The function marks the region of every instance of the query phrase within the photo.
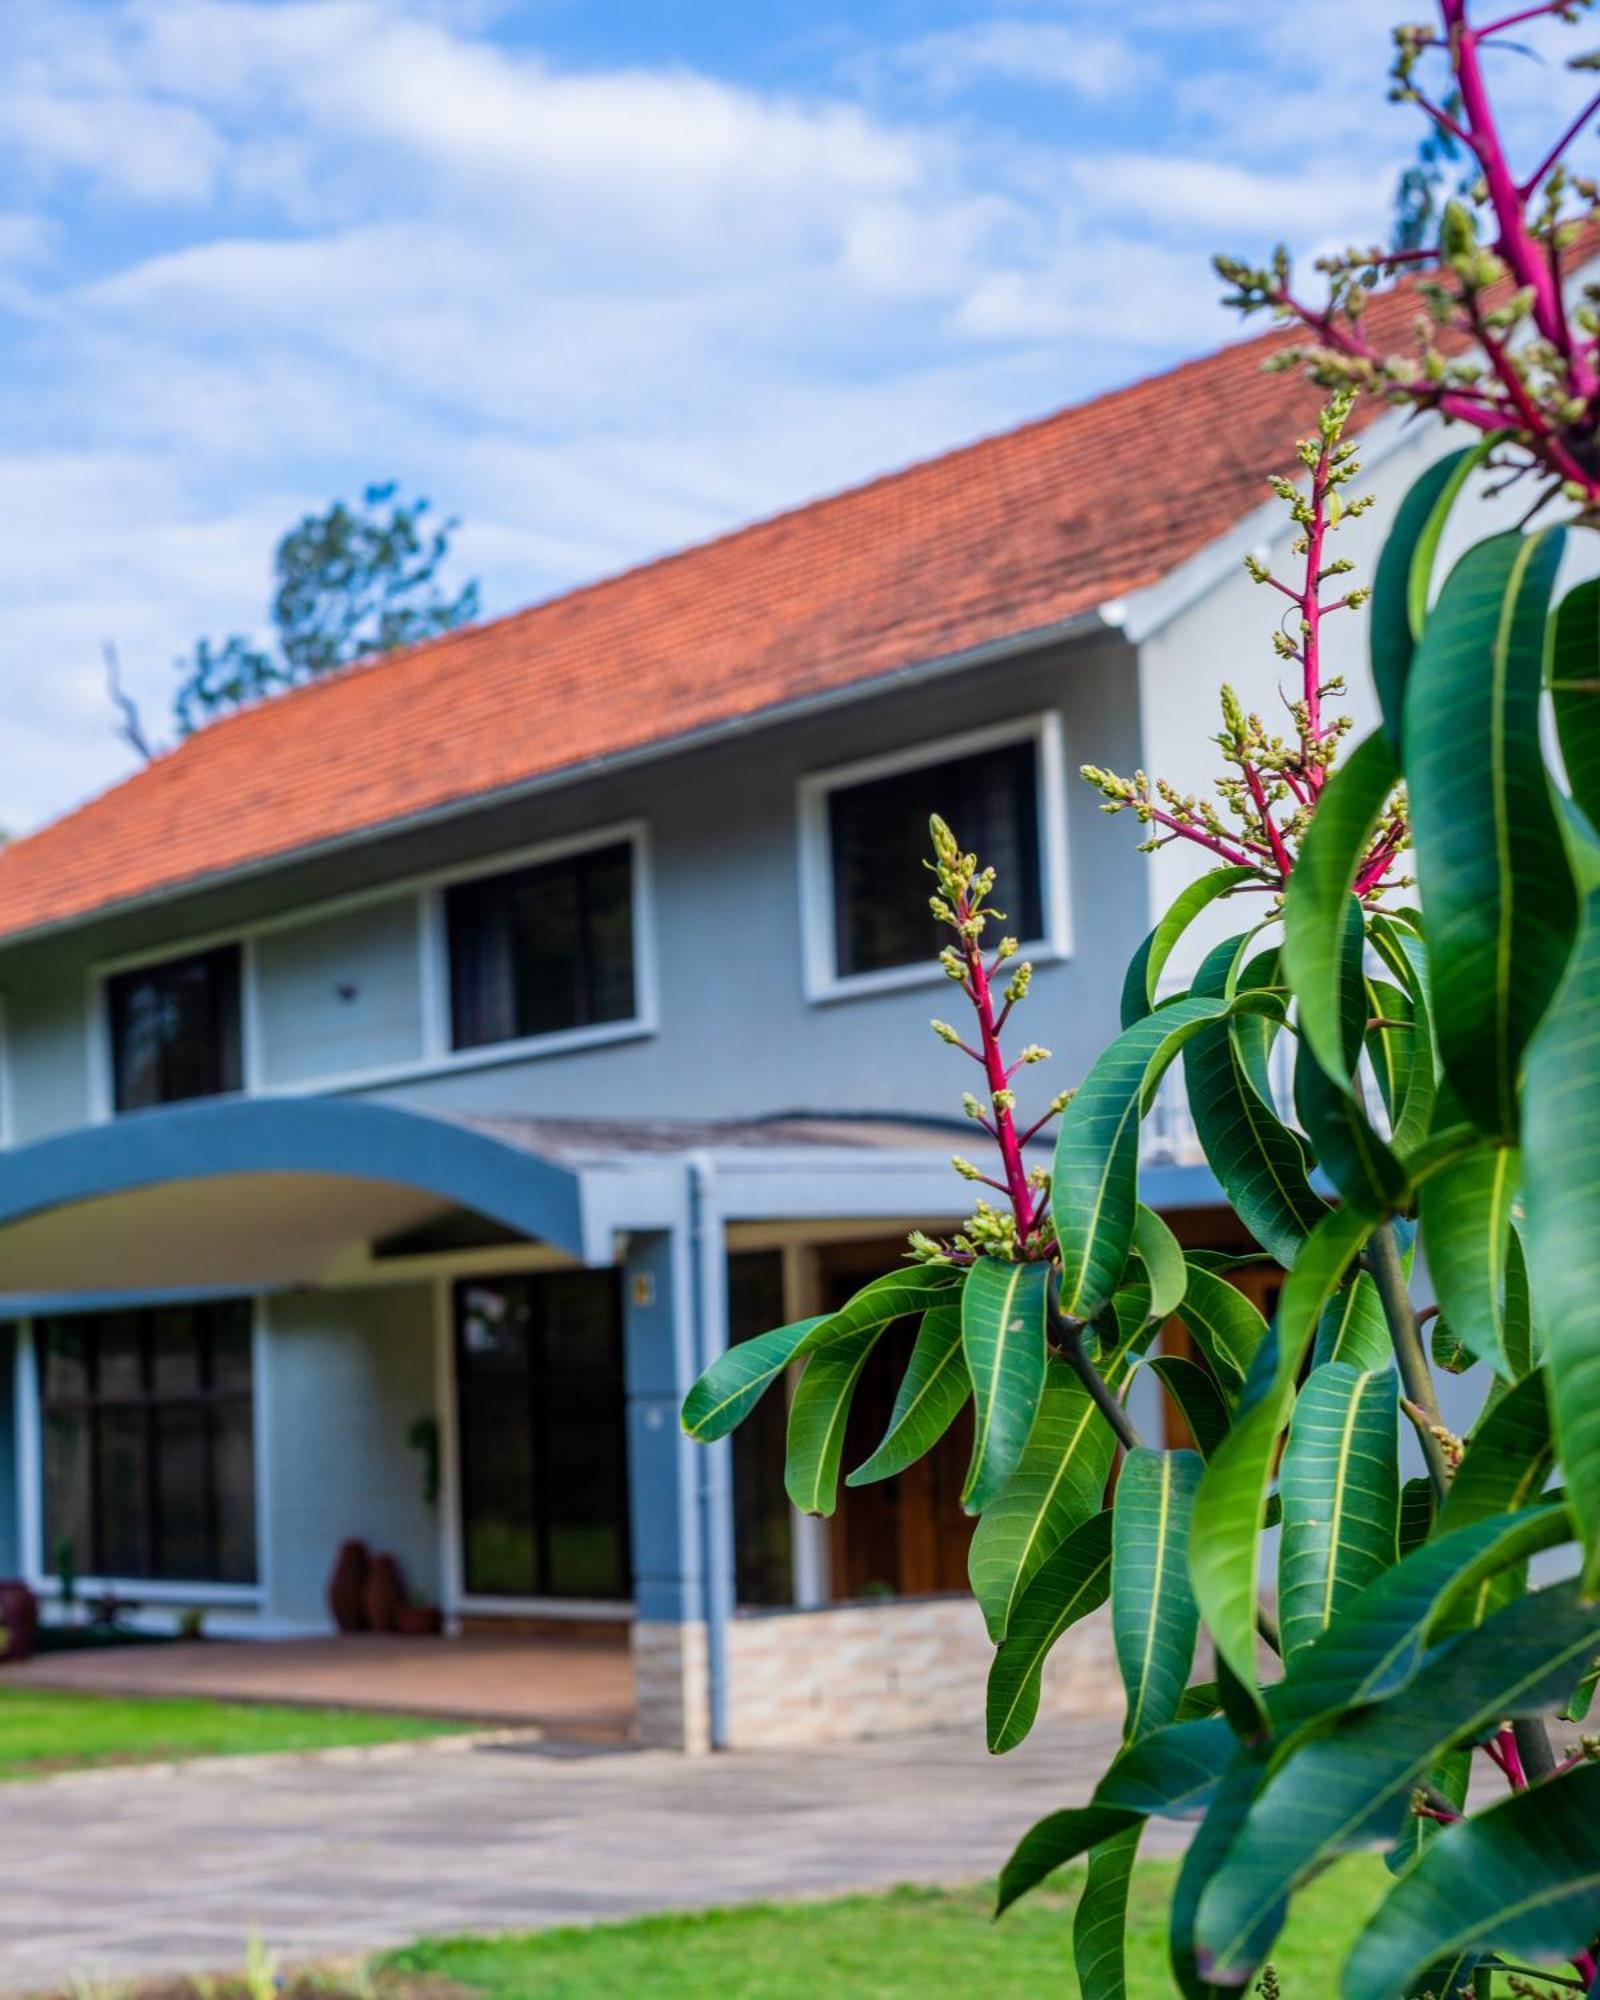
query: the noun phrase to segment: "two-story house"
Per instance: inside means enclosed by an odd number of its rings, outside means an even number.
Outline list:
[[[1084,760],[1205,783],[1220,680],[1263,709],[1275,698],[1274,602],[1241,572],[1251,548],[1290,568],[1284,513],[1266,490],[1317,406],[1300,381],[1259,373],[1274,334],[501,620],[344,672],[225,720],[0,857],[0,1565],[48,1593],[64,1542],[87,1588],[110,1584],[144,1611],[203,1603],[213,1628],[265,1636],[326,1630],[325,1577],[344,1537],[384,1547],[453,1620],[610,1620],[630,1635],[644,1739],[688,1744],[811,1735],[969,1710],[987,1655],[964,1582],[963,1423],[904,1480],[848,1493],[830,1521],[794,1517],[781,1494],[782,1400],[709,1452],[679,1434],[680,1398],[720,1345],[837,1301],[891,1259],[906,1227],[952,1225],[968,1205],[947,1158],[973,1136],[958,1114],[963,1067],[927,1025],[949,1009],[920,867],[930,809],[1000,868],[1006,907],[1037,969],[1027,1033],[1055,1050],[1043,1085],[1073,1083],[1115,1028],[1122,967],[1192,865],[1173,848],[1149,860],[1074,773]],[[1195,1243],[1227,1223],[1174,1112],[1153,1126],[1146,1194]],[[1363,433],[1380,507],[1345,538],[1366,565],[1397,496],[1446,439],[1379,411]],[[846,1464],[876,1443],[893,1380],[887,1351],[862,1383]],[[1333,632],[1363,710],[1360,618]],[[432,1494],[418,1445],[437,1426],[441,1475]]]

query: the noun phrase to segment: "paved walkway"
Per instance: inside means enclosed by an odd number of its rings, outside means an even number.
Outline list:
[[[289,1961],[354,1954],[430,1932],[522,1928],[769,1898],[793,1898],[908,1882],[963,1882],[995,1872],[1019,1832],[1046,1810],[1084,1799],[1113,1747],[1105,1725],[1047,1724],[1002,1763],[989,1758],[973,1732],[928,1733],[857,1746],[686,1759],[666,1753],[574,1753],[512,1745],[451,1752],[412,1746],[366,1758],[213,1760],[156,1774],[123,1769],[0,1788],[0,1987],[8,1991],[238,1965],[252,1928]],[[1181,1830],[1156,1822],[1150,1845],[1172,1849]]]
[[[268,1642],[230,1641],[124,1647],[40,1654],[4,1669],[6,1688],[33,1686],[125,1695],[196,1695],[259,1701],[372,1708],[516,1724],[537,1723],[559,1733],[624,1742],[632,1724],[634,1679],[624,1629],[616,1641],[476,1635],[454,1639],[405,1638],[374,1634]]]

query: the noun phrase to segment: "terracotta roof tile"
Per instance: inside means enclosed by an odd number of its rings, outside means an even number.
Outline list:
[[[1158,579],[1265,500],[1265,475],[1285,468],[1320,399],[1294,375],[1260,376],[1262,359],[1287,336],[1272,332],[1029,424],[487,624],[347,670],[213,724],[116,787],[0,854],[0,937],[13,936],[620,753],[665,744],[711,726],[1067,620]],[[1393,294],[1371,307],[1380,337],[1399,341],[1412,306]]]

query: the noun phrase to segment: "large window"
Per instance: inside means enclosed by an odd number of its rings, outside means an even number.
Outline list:
[[[114,975],[107,987],[111,1038],[114,1105],[119,1112],[240,1090],[242,1081],[240,1013],[240,956],[238,946],[226,947]]]
[[[82,1575],[195,1583],[251,1584],[256,1575],[250,1304],[246,1301],[223,1302],[56,1318],[38,1323],[43,1417],[46,1567],[57,1568],[68,1543],[73,1564]]]
[[[453,1047],[463,1049],[628,1020],[635,1018],[634,845],[626,840],[488,878],[457,884],[446,892]]]
[[[1042,831],[1045,808],[1058,808],[1045,794],[1044,730],[1033,728],[1005,739],[897,763],[876,762],[808,780],[803,792],[808,894],[808,947],[815,986],[822,987],[930,966],[949,936],[929,914],[928,820],[935,812],[945,817],[963,846],[998,871],[996,902],[1006,913],[1008,931],[1027,943],[1050,941],[1050,871]]]
[[[626,1599],[631,1589],[619,1279],[613,1271],[581,1271],[516,1278],[464,1281],[456,1287],[456,1340],[463,1567],[467,1593],[485,1596]]]

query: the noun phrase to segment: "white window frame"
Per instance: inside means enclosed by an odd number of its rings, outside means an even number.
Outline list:
[[[238,944],[241,953],[240,1012],[242,1096],[312,1096],[374,1087],[546,1057],[652,1036],[658,1029],[658,990],[652,857],[648,823],[630,819],[300,907],[292,912],[231,929],[192,936],[93,964],[87,974],[89,1122],[104,1123],[119,1115],[113,1105],[111,1029],[107,984],[118,973],[173,961],[228,944]],[[632,850],[634,1011],[625,1019],[460,1049],[451,1047],[450,977],[444,891],[455,884],[493,877],[624,842]],[[269,1083],[262,1073],[261,995],[256,944],[261,937],[319,922],[343,912],[387,902],[410,902],[415,910],[420,969],[421,1043],[417,1058],[362,1069]]]
[[[802,777],[797,788],[800,911],[804,985],[807,1001],[818,1004],[945,981],[946,975],[932,953],[926,962],[850,974],[838,972],[834,951],[834,885],[827,802],[834,791],[930,765],[1027,741],[1035,744],[1042,936],[1020,941],[1020,954],[1037,963],[1067,959],[1072,950],[1064,738],[1060,711],[1047,710],[813,773]],[[998,891],[1003,908],[1005,884]]]

